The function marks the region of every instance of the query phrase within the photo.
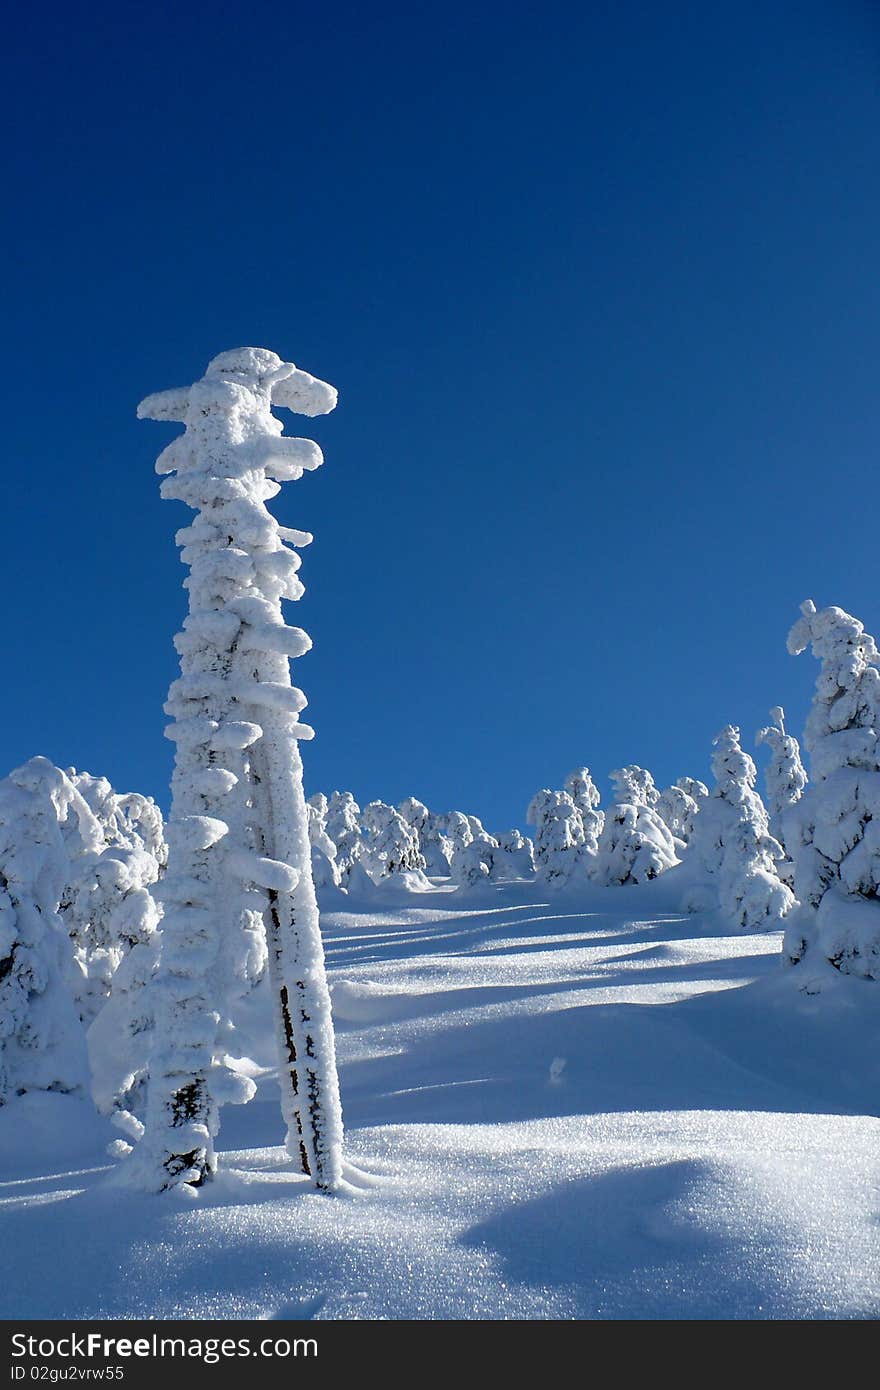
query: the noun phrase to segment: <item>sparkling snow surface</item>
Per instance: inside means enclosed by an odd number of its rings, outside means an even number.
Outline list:
[[[104,1147],[113,1132],[70,1096],[31,1095],[0,1109],[0,1317],[620,1318],[827,1318],[880,1316],[880,1120],[874,1117],[880,1090],[880,986],[850,978],[816,996],[801,994],[779,963],[780,934],[732,935],[715,919],[672,915],[662,880],[644,887],[553,894],[512,884],[466,893],[375,894],[352,906],[336,893],[323,918],[338,1034],[350,1182],[339,1197],[316,1195],[287,1167],[268,1029],[249,1028],[258,1099],[223,1112],[220,1178],[195,1202],[172,1195],[147,1197],[113,1186]],[[263,1006],[256,998],[241,1025],[243,1037]]]

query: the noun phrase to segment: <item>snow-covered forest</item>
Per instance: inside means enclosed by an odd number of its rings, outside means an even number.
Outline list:
[[[164,706],[176,761],[168,815],[149,797],[35,754],[0,781],[0,1140],[8,1218],[31,1253],[6,1282],[9,1315],[200,1316],[218,1312],[222,1288],[237,1316],[431,1316],[820,1316],[878,1314],[877,1229],[867,1220],[880,1027],[880,652],[861,622],[840,607],[804,602],[788,636],[788,652],[816,660],[813,703],[800,739],[776,704],[765,727],[743,731],[734,708],[718,709],[709,785],[687,770],[666,788],[645,767],[589,768],[589,733],[543,788],[522,787],[522,824],[487,827],[469,810],[429,807],[417,796],[360,805],[350,789],[311,790],[299,747],[314,736],[289,669],[312,645],[281,609],[302,595],[299,552],[313,536],[278,524],[266,504],[323,460],[313,441],[283,434],[279,411],[314,416],[334,410],[335,388],[264,349],[242,348],[216,356],[199,382],[146,397],[138,415],[182,428],[158,456],[162,494],[195,514],[178,533],[189,611],[175,640],[181,666]],[[212,1245],[222,1278],[194,1310],[150,1240],[183,1241],[194,1228]],[[46,1282],[42,1252],[57,1226],[107,1220],[84,1283],[70,1266]],[[96,1272],[107,1259],[141,1259],[144,1276],[121,1283]],[[293,1242],[310,1250],[307,1278],[279,1273]],[[49,1198],[43,1169],[66,1176]]]

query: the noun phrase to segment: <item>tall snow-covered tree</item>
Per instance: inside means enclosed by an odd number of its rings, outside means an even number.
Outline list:
[[[68,776],[46,759],[37,756],[0,781],[0,1105],[19,1094],[32,1090],[71,1092],[85,1089],[88,1073],[84,1031],[68,986],[71,946],[58,909],[71,868],[63,830],[73,820],[79,842],[86,850],[97,851],[102,843],[100,827]]]
[[[250,1100],[255,1086],[233,1064],[228,1000],[250,913],[265,921],[288,1152],[321,1189],[334,1189],[340,1181],[342,1128],[330,1008],[314,888],[299,742],[313,733],[299,718],[306,697],[290,683],[289,661],[312,645],[303,630],[285,625],[280,600],[301,597],[297,548],[310,543],[309,534],[279,525],[265,506],[285,482],[322,463],[321,450],[310,440],[283,437],[273,406],[308,415],[327,413],[337,403],[335,390],[264,349],[241,348],[218,355],[195,385],[152,395],[139,405],[139,417],[184,423],[186,430],[161,453],[156,470],[167,475],[161,495],[187,503],[197,517],[176,536],[188,567],[189,613],[176,640],[182,668],[166,704],[177,749],[168,826],[169,864],[161,889],[164,912],[161,956],[156,985],[156,1022],[144,1136],[133,1157],[140,1180],[152,1188],[201,1185],[217,1169],[214,1146],[221,1104]]]
[[[614,804],[607,810],[592,874],[595,881],[606,886],[639,883],[653,879],[677,862],[675,840],[656,809],[658,794],[650,773],[636,765],[631,765],[610,773],[614,789]]]
[[[812,601],[806,601],[787,641],[790,653],[799,654],[809,646],[821,664],[812,705],[805,727],[804,742],[810,757],[811,781],[797,807],[798,842],[788,847],[795,861],[795,891],[801,905],[789,920],[783,947],[784,959],[818,980],[826,962],[841,972],[873,980],[880,978],[880,652],[861,622],[836,606],[817,611]]]
[[[604,825],[604,813],[597,809],[601,798],[592,778],[588,767],[573,769],[565,780],[564,789],[571,797],[580,813],[584,831],[584,842],[589,852],[596,853],[598,849],[598,840]]]
[[[712,766],[716,784],[696,819],[691,844],[692,853],[698,855],[706,872],[717,881],[720,910],[740,929],[776,928],[795,903],[792,892],[779,876],[779,865],[785,856],[781,846],[769,832],[768,815],[755,786],[757,771],[752,758],[741,749],[739,728],[727,725],[715,738]]]
[[[770,820],[770,831],[782,845],[791,860],[789,845],[794,845],[798,838],[797,819],[795,809],[802,797],[808,780],[801,758],[798,740],[785,731],[783,707],[777,706],[770,710],[771,724],[758,732],[757,745],[767,745],[770,750],[770,759],[765,772],[766,792],[766,805]]]

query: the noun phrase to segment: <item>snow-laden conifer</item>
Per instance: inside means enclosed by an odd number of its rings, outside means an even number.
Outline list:
[[[677,862],[675,839],[655,808],[658,800],[658,794],[650,773],[637,765],[631,765],[610,773],[614,788],[614,803],[607,811],[591,875],[597,883],[608,886],[644,882],[655,878]]]
[[[485,832],[478,834],[467,844],[455,851],[450,868],[450,876],[453,882],[463,888],[471,888],[481,883],[488,884],[517,881],[533,877],[535,867],[532,842],[524,837],[516,828],[497,838]]]
[[[334,791],[329,799],[324,829],[336,848],[335,863],[341,885],[346,886],[355,863],[359,860],[363,850],[363,840],[359,820],[361,809],[351,792]]]
[[[494,864],[494,854],[497,850],[497,842],[475,838],[455,851],[450,866],[450,879],[461,888],[470,888],[492,881]]]
[[[450,867],[455,854],[472,842],[474,834],[470,818],[464,813],[457,811],[449,811],[437,817],[438,837],[443,855]]]
[[[430,876],[445,876],[449,871],[449,861],[444,851],[444,845],[440,818],[432,814],[426,805],[413,797],[407,797],[399,805],[398,809],[403,818],[415,831],[418,837],[420,851],[425,860],[425,872]]]
[[[836,606],[818,611],[808,600],[788,638],[789,651],[797,655],[809,646],[821,664],[812,705],[803,734],[810,761],[811,781],[797,807],[798,842],[789,847],[795,861],[795,891],[801,907],[790,917],[783,950],[785,959],[818,981],[825,961],[841,972],[871,979],[880,977],[880,653],[862,623]]]
[[[801,758],[798,740],[785,730],[783,707],[777,706],[770,710],[771,724],[758,732],[757,745],[767,745],[771,752],[765,775],[766,797],[765,803],[768,811],[771,833],[783,845],[789,860],[799,835],[796,808],[803,795],[808,779]]]
[[[337,849],[327,832],[328,799],[323,793],[317,793],[308,799],[307,806],[311,852],[311,862],[313,881],[316,888],[338,888],[340,884],[340,873],[336,861]]]
[[[660,792],[653,807],[676,839],[687,845],[692,835],[694,822],[702,803],[709,794],[708,788],[695,778],[679,778],[676,783]]]
[[[289,661],[310,649],[308,634],[283,622],[281,600],[301,597],[297,548],[310,543],[309,533],[279,526],[265,505],[283,483],[322,463],[321,450],[312,441],[285,437],[271,407],[279,405],[309,416],[328,412],[337,403],[335,390],[263,349],[243,348],[218,355],[195,385],[150,396],[138,407],[140,417],[184,423],[185,430],[158,459],[164,497],[184,501],[197,515],[177,536],[188,567],[189,613],[176,640],[182,671],[168,693],[169,735],[177,744],[171,816],[166,829],[170,862],[160,890],[164,909],[145,1135],[134,1156],[143,1181],[153,1188],[200,1184],[216,1170],[214,1143],[222,1103],[249,1100],[255,1087],[233,1064],[229,1000],[253,913],[265,921],[288,1151],[321,1188],[333,1189],[340,1180],[342,1130],[329,999],[311,870],[308,822],[298,742],[313,733],[299,718],[306,697],[290,683]]]
[[[776,928],[795,903],[793,894],[779,876],[779,865],[785,856],[781,846],[769,831],[768,815],[755,786],[756,768],[752,758],[741,749],[739,728],[726,725],[714,740],[713,771],[716,784],[697,816],[690,845],[708,875],[717,881],[720,910],[740,929]]]
[[[363,844],[361,862],[372,881],[377,884],[392,879],[407,887],[425,888],[429,886],[424,876],[425,861],[420,851],[418,834],[395,807],[379,801],[372,801],[364,808],[360,821]]]
[[[154,800],[136,793],[117,794],[107,779],[69,769],[68,776],[94,815],[102,833],[100,849],[84,845],[75,820],[64,827],[66,847],[70,861],[70,875],[61,904],[62,918],[74,945],[74,990],[83,1022],[88,1026],[109,998],[116,974],[125,955],[135,946],[146,942],[156,930],[160,914],[151,890],[165,869],[167,854],[162,815]]]
[[[527,823],[535,828],[534,847],[535,870],[539,879],[551,886],[562,887],[585,877],[595,861],[595,854],[586,840],[581,812],[568,792],[543,788],[536,793],[529,804],[526,814]]]
[[[68,776],[45,758],[36,757],[0,781],[0,1104],[29,1090],[69,1092],[85,1088],[88,1072],[84,1031],[69,987],[71,944],[59,914],[59,905],[69,876],[70,861],[65,841],[65,828],[75,824],[78,843],[89,851],[97,851],[102,843],[101,828]]]
[[[582,767],[573,770],[565,780],[564,789],[571,797],[580,814],[584,832],[584,844],[588,852],[595,854],[598,849],[598,840],[604,825],[604,813],[598,809],[601,796],[592,778],[588,767]]]
[[[531,839],[523,835],[517,827],[499,834],[498,841],[501,856],[499,864],[500,876],[515,880],[532,878],[535,873],[534,843]]]

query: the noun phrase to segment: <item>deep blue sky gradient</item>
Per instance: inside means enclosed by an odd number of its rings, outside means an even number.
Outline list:
[[[6,661],[2,691],[2,771],[38,752],[167,800],[172,754],[160,705],[177,666],[171,640],[186,606],[173,534],[188,512],[160,499],[152,464],[172,430],[134,419],[142,395],[195,379],[215,352],[245,343],[269,347],[340,386],[340,409],[314,427],[328,462],[277,499],[280,520],[316,532],[302,570],[308,594],[289,614],[315,637],[315,650],[295,668],[319,736],[306,750],[308,789],[350,787],[361,801],[417,794],[435,808],[476,811],[493,828],[520,821],[530,795],[585,760],[602,780],[623,761],[647,765],[662,784],[685,772],[706,777],[712,735],[728,720],[742,725],[748,745],[771,704],[784,702],[799,733],[817,669],[811,657],[789,658],[784,639],[802,597],[843,605],[880,630],[878,558],[880,11],[861,3],[612,4],[282,5],[19,5],[5,19],[3,179],[6,325],[2,343],[7,486],[2,550]]]

